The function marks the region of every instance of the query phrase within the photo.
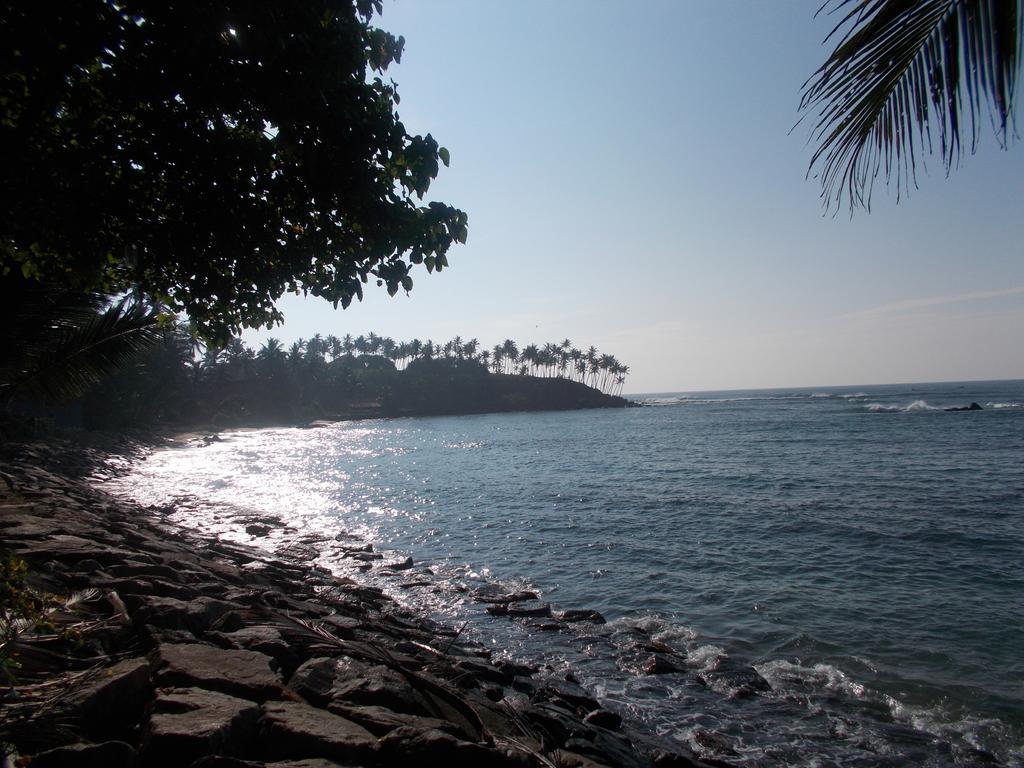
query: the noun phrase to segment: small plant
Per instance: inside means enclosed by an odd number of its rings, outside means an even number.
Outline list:
[[[19,667],[14,646],[19,635],[30,627],[40,632],[53,631],[53,625],[47,613],[56,605],[56,599],[52,596],[33,589],[26,584],[27,566],[25,561],[5,552],[0,552],[0,680],[9,684],[14,682],[14,671]]]

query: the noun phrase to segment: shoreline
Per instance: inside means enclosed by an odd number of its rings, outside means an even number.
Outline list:
[[[173,441],[161,439],[107,438],[85,447],[52,442],[25,446],[15,455],[6,447],[0,485],[0,522],[7,547],[30,564],[31,582],[51,593],[89,595],[58,611],[59,623],[86,628],[74,642],[58,639],[27,641],[21,679],[3,699],[3,740],[36,757],[33,765],[187,765],[208,755],[232,756],[206,765],[260,766],[268,756],[283,768],[296,760],[351,761],[383,766],[425,761],[472,765],[564,765],[707,766],[728,764],[700,758],[683,746],[636,730],[605,708],[568,673],[560,679],[502,657],[412,610],[402,608],[379,589],[285,556],[204,536],[161,520],[154,512],[110,495],[93,484],[96,476],[119,474],[149,451]],[[524,594],[492,597],[493,613],[531,616]],[[98,706],[121,708],[114,721],[97,717]],[[358,543],[353,550],[376,560],[372,544]],[[56,703],[38,692],[63,687]],[[571,621],[588,620],[585,612],[568,612]],[[46,647],[45,663],[30,653]]]

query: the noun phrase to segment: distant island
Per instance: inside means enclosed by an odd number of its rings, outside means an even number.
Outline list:
[[[445,343],[415,340],[400,342],[372,333],[356,337],[316,336],[286,346],[274,338],[254,350],[236,338],[220,349],[196,349],[188,330],[177,326],[165,329],[161,341],[56,416],[63,425],[97,429],[207,426],[213,428],[277,425],[364,418],[627,407],[633,404],[619,395],[630,368],[593,347],[577,350],[568,339],[558,343],[519,345],[510,339],[487,350],[476,340],[457,337]]]

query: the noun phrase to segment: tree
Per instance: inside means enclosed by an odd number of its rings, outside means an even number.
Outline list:
[[[446,268],[449,246],[467,239],[467,214],[441,202],[419,203],[449,153],[430,136],[409,135],[395,110],[398,100],[395,83],[382,79],[389,65],[400,60],[404,41],[370,25],[381,0],[311,0],[302,3],[150,2],[143,0],[24,3],[6,0],[0,6],[0,172],[8,203],[0,208],[0,274],[15,271],[68,288],[113,293],[134,288],[170,310],[186,313],[204,337],[221,344],[243,327],[271,326],[283,317],[273,304],[285,291],[308,293],[347,307],[371,278],[391,293],[412,288],[411,266],[423,264],[429,272]]]
[[[979,134],[982,114],[987,111],[1002,147],[1014,136],[1014,101],[1020,62],[1024,0],[828,0],[823,7],[842,16],[829,38],[839,36],[831,56],[806,83],[800,109],[817,114],[811,137],[817,144],[808,173],[818,171],[825,206],[840,205],[845,195],[851,205],[869,208],[874,181],[881,172],[896,185],[897,195],[915,185],[918,153],[934,151],[934,133],[948,174],[962,155],[965,139],[973,153]]]

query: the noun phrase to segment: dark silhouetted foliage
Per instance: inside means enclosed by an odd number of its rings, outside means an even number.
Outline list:
[[[382,79],[387,66],[400,59],[404,41],[370,25],[372,15],[381,11],[379,0],[310,0],[298,3],[107,0],[12,2],[0,3],[0,163],[6,202],[0,210],[0,269],[69,289],[113,294],[132,288],[166,308],[187,314],[202,337],[223,344],[243,327],[266,326],[282,320],[274,302],[287,291],[310,293],[346,307],[373,280],[393,294],[412,288],[411,265],[442,270],[451,244],[466,241],[467,214],[441,203],[418,204],[449,155],[431,136],[409,135],[395,110],[399,99],[393,82]]]

